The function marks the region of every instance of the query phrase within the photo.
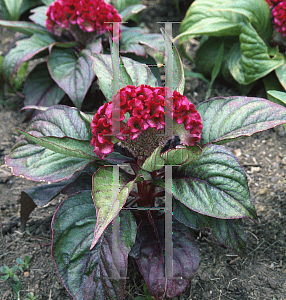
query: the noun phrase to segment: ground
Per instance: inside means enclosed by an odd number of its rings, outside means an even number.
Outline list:
[[[246,257],[241,258],[218,243],[207,229],[198,233],[197,243],[200,249],[201,262],[198,270],[193,280],[186,290],[178,299],[183,300],[199,299],[280,300],[286,300],[286,193],[286,137],[282,126],[242,140],[230,143],[226,145],[238,158],[247,175],[251,196],[258,214],[258,223],[246,219],[244,223],[248,240]],[[0,104],[0,256],[0,266],[5,265],[12,267],[17,257],[31,256],[30,271],[19,276],[22,286],[21,297],[25,298],[28,291],[33,291],[42,300],[67,300],[72,299],[65,289],[56,272],[55,266],[50,254],[51,240],[51,220],[56,208],[63,198],[58,198],[49,203],[48,207],[37,207],[30,217],[27,226],[30,234],[22,234],[19,229],[19,199],[21,191],[40,183],[35,183],[22,178],[18,178],[10,175],[10,170],[5,166],[4,157],[9,152],[19,134],[14,127],[25,128],[26,124],[21,123],[25,115],[18,110],[23,104],[23,100],[10,94],[5,94],[6,105]],[[142,19],[153,32],[159,32],[160,25],[156,21],[179,21],[183,18],[176,10],[175,6],[171,0],[162,0],[152,1],[143,1],[149,7],[142,14]],[[208,85],[201,80],[188,78],[186,82],[186,96],[196,105],[204,99]],[[134,262],[130,260],[130,268],[132,276],[127,282],[126,291],[126,300],[134,299],[136,295],[142,293],[142,279],[139,275]],[[212,96],[222,96],[239,95],[238,91],[234,90],[220,82],[216,82],[212,92]],[[0,27],[1,44],[0,51],[5,52],[12,45],[15,34]],[[0,300],[14,299],[14,295],[8,283],[0,281]],[[250,96],[265,96],[259,85]],[[195,70],[195,66],[184,60],[188,70]]]

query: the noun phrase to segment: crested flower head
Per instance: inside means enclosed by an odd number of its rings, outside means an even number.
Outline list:
[[[151,87],[148,85],[141,85],[137,87],[133,86],[127,86],[118,91],[113,98],[113,102],[106,103],[99,108],[92,121],[91,126],[93,137],[91,143],[94,148],[94,152],[102,159],[112,152],[114,143],[119,142],[124,147],[128,148],[135,157],[146,157],[150,155],[157,146],[164,145],[173,135],[179,135],[182,144],[191,146],[200,141],[202,127],[201,118],[194,106],[187,98],[176,91],[172,93],[168,88],[160,87]],[[166,124],[168,125],[167,117],[173,121],[173,132],[168,131]]]
[[[284,36],[286,36],[286,0],[266,0],[266,1],[269,5],[271,10],[271,14],[274,26],[277,32],[279,32]]]
[[[48,30],[58,35],[61,35],[65,29],[69,30],[72,28],[77,27],[84,32],[94,32],[98,35],[108,31],[112,30],[112,24],[109,22],[121,22],[121,18],[116,9],[112,5],[108,4],[103,0],[57,0],[48,7],[47,14],[46,26]]]

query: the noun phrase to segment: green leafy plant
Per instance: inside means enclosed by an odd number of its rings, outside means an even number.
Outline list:
[[[5,275],[0,278],[5,281],[6,280],[9,278],[11,278],[15,281],[18,281],[18,275],[17,277],[16,272],[18,268],[17,264],[16,266],[15,264],[10,270],[9,267],[5,265],[5,266],[0,267],[0,272],[5,274],[7,275]]]
[[[12,21],[18,21],[21,14],[33,7],[37,6],[41,4],[41,0],[0,0],[0,2],[4,19]]]
[[[23,267],[25,271],[26,270],[29,270],[29,265],[30,257],[27,255],[26,254],[24,261],[20,258],[17,258],[16,261],[19,265],[19,269],[22,273],[23,271]]]
[[[183,44],[192,37],[202,36],[199,49],[196,54],[196,64],[198,71],[202,73],[206,76],[210,76],[215,68],[215,64],[223,51],[223,60],[220,66],[220,74],[224,79],[244,92],[248,92],[257,80],[263,79],[266,90],[276,90],[285,91],[286,87],[285,72],[285,50],[283,32],[281,33],[285,19],[277,20],[280,15],[282,19],[284,14],[280,14],[276,18],[273,13],[283,1],[268,1],[269,4],[264,0],[237,1],[233,0],[229,1],[217,0],[195,0],[188,10],[184,19],[181,24],[180,33],[176,38]],[[278,8],[282,11],[286,8]]]
[[[17,258],[16,261],[18,265],[14,265],[11,269],[7,266],[5,265],[1,267],[0,268],[0,273],[6,274],[1,277],[1,280],[5,281],[10,279],[10,284],[13,290],[16,294],[17,296],[17,300],[20,300],[21,283],[18,276],[16,274],[17,270],[19,270],[23,273],[24,272],[23,268],[27,270],[29,269],[29,264],[30,258],[27,254],[25,257],[25,261],[24,262],[21,258]],[[38,296],[34,296],[33,292],[27,294],[28,299],[27,297],[25,300],[34,300],[38,298]]]
[[[24,299],[26,300],[34,300],[38,298],[38,296],[35,296],[33,292],[31,292],[27,294],[27,297],[29,297]]]
[[[102,92],[109,101],[100,107],[95,114],[82,112],[76,108],[60,105],[39,108],[40,113],[32,119],[26,130],[17,129],[21,135],[9,154],[5,158],[5,162],[15,176],[21,176],[36,181],[47,181],[45,185],[35,187],[21,193],[21,219],[23,231],[29,215],[37,205],[43,206],[60,193],[68,196],[57,208],[52,221],[52,254],[58,273],[70,295],[75,299],[123,299],[128,266],[128,255],[135,259],[150,293],[145,288],[145,294],[158,300],[176,297],[181,294],[193,277],[199,265],[199,250],[194,240],[194,231],[204,227],[211,229],[218,241],[241,256],[246,255],[246,238],[242,222],[243,218],[257,219],[255,208],[250,196],[246,175],[234,154],[222,145],[228,142],[255,134],[286,122],[286,108],[280,105],[261,98],[241,97],[222,97],[209,99],[195,107],[184,95],[184,70],[177,50],[169,36],[163,32],[169,63],[166,67],[166,87],[161,87],[147,65],[141,64],[129,58],[121,57],[119,66],[116,52],[111,55],[98,53],[90,55]],[[118,85],[112,93],[110,87],[118,79]]]
[[[145,29],[138,27],[128,27],[126,23],[146,7],[137,1],[114,1],[114,7],[103,0],[98,1],[92,0],[85,2],[84,6],[68,1],[50,1],[44,0],[44,5],[34,8],[30,17],[31,22],[0,20],[0,25],[25,35],[4,58],[2,68],[3,77],[13,90],[19,90],[22,85],[26,72],[28,62],[40,58],[45,62],[37,60],[32,71],[28,75],[25,81],[23,91],[25,98],[25,106],[43,106],[47,107],[57,104],[63,99],[72,101],[73,105],[80,109],[85,99],[90,99],[91,95],[98,93],[100,89],[97,83],[97,72],[93,71],[90,55],[98,53],[110,53],[110,35],[114,34],[111,22],[117,22],[122,23],[114,35],[121,38],[121,52],[145,63],[156,64],[155,60],[147,54],[143,44],[152,47],[157,50],[164,51],[164,40],[160,34],[151,34]],[[97,103],[90,102],[91,110],[96,108],[106,101],[103,96]],[[86,10],[86,5],[89,5],[88,14]],[[76,21],[72,18],[76,16]]]
[[[145,296],[139,296],[135,297],[135,299],[133,300],[155,300],[155,298],[154,297],[150,295],[150,293],[146,284],[143,285],[143,291],[144,289]]]

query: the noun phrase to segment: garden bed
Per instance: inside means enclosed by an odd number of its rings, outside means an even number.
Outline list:
[[[222,300],[233,299],[281,300],[286,298],[286,166],[286,137],[282,126],[238,141],[225,144],[237,156],[248,177],[251,196],[255,204],[259,221],[255,223],[250,220],[244,220],[247,237],[247,257],[240,258],[217,242],[209,230],[204,230],[197,233],[197,242],[200,249],[200,266],[190,285],[180,297],[181,300],[200,299],[218,299]],[[23,178],[18,178],[10,175],[10,170],[5,166],[4,157],[9,152],[19,134],[14,127],[26,128],[23,123],[24,113],[18,112],[24,102],[17,96],[6,94],[5,99],[8,105],[0,105],[0,262],[0,266],[5,265],[12,267],[15,263],[16,258],[27,255],[31,257],[29,272],[23,273],[19,278],[22,284],[22,296],[26,295],[28,291],[33,291],[42,300],[54,299],[61,300],[72,299],[65,289],[57,274],[55,266],[51,256],[51,238],[52,232],[50,226],[53,214],[63,198],[57,197],[45,207],[37,207],[31,215],[27,223],[28,233],[20,233],[19,200],[21,191],[40,183],[34,183]],[[173,21],[181,21],[183,16],[177,13],[175,6],[171,0],[151,1],[146,0],[142,1],[148,8],[142,12],[141,19],[152,32],[158,32],[162,25],[156,22]],[[136,264],[131,260],[126,289],[126,299],[130,300],[143,293],[143,280],[136,268]],[[185,95],[195,104],[203,101],[207,90],[207,84],[198,78],[187,78],[186,83]],[[0,27],[1,44],[0,51],[5,52],[13,45],[14,33]],[[238,95],[237,91],[226,86],[222,83],[215,82],[211,96],[225,96]],[[0,281],[1,300],[14,299],[10,284]],[[258,86],[251,96],[266,97]],[[191,63],[184,61],[188,70],[196,70]],[[174,37],[177,33],[178,25],[174,25]]]

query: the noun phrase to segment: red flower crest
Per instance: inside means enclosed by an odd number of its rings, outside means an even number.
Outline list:
[[[187,98],[174,90],[173,95],[169,89],[162,87],[151,87],[147,85],[141,85],[137,87],[133,86],[127,86],[118,91],[111,101],[101,106],[92,121],[91,126],[93,137],[91,143],[94,148],[94,152],[102,159],[113,151],[113,144],[120,141],[124,146],[124,141],[128,141],[134,142],[146,131],[152,129],[152,132],[156,131],[163,130],[165,125],[165,104],[166,108],[167,116],[173,113],[174,133],[179,135],[182,143],[191,146],[200,141],[202,127],[201,118],[195,107]],[[152,143],[152,133],[145,142],[146,147]],[[116,105],[112,112],[112,103],[117,103],[119,109],[120,105],[120,111],[116,111]],[[112,123],[115,119],[118,129]],[[119,117],[116,119],[112,118],[113,114]],[[171,107],[171,98],[173,103],[173,107]],[[142,146],[142,140],[140,145]]]
[[[78,25],[81,30],[85,32],[91,32],[96,31],[98,35],[112,29],[112,24],[107,22],[121,22],[121,18],[116,9],[112,5],[108,4],[103,0],[57,0],[48,7],[47,15],[46,26],[48,30],[58,35],[61,35],[62,29],[69,29],[71,25]]]
[[[286,0],[280,1],[282,0],[266,0],[266,1],[269,5],[271,10],[272,10],[271,14],[273,21],[274,26],[277,32],[279,32],[284,36],[286,36]]]

